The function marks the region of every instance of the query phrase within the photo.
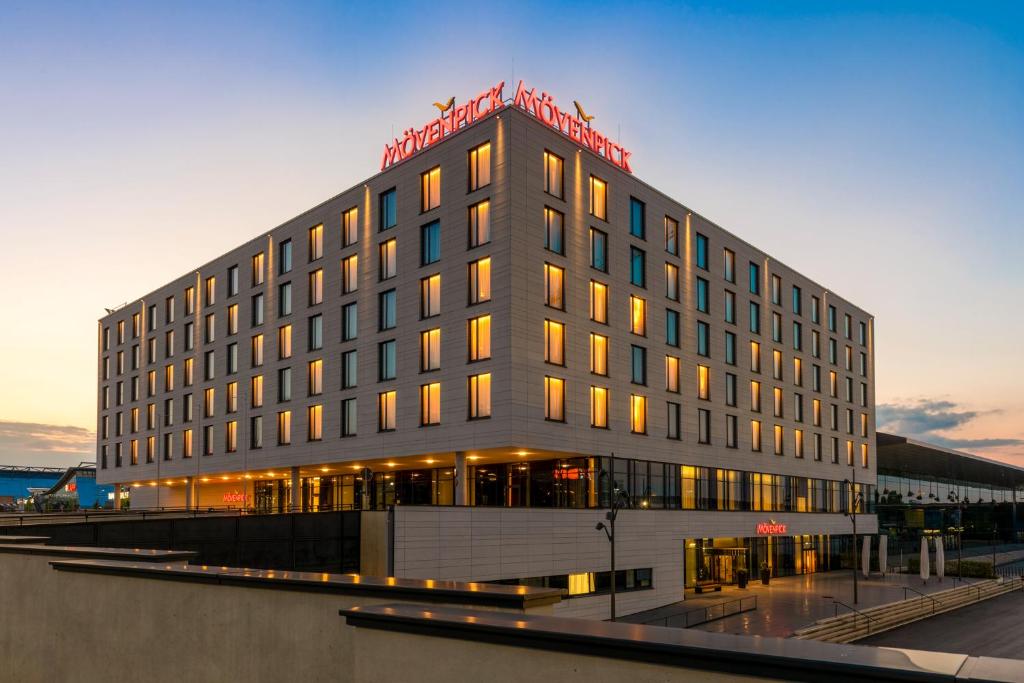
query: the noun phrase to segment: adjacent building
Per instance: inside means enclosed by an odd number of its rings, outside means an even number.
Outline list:
[[[396,575],[563,584],[576,596],[596,595],[609,586],[606,539],[594,526],[614,500],[628,509],[616,581],[640,596],[619,598],[626,611],[672,601],[699,575],[730,582],[740,567],[756,570],[764,561],[779,575],[837,567],[849,546],[853,500],[872,501],[875,472],[873,319],[868,313],[633,176],[630,152],[520,83],[512,100],[497,85],[387,145],[380,173],[102,318],[97,328],[99,481],[130,488],[132,507],[243,507],[259,511],[395,508],[391,564]],[[874,533],[875,517],[864,514],[858,529]],[[566,600],[584,614],[599,602]]]

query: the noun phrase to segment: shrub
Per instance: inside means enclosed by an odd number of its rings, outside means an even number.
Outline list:
[[[964,559],[963,564],[963,571],[962,576],[970,578],[994,578],[995,576],[990,563],[982,561]],[[914,574],[919,573],[920,567],[919,557],[914,556],[907,558],[907,573]],[[947,577],[959,575],[957,568],[957,560],[947,560],[945,563],[945,574]],[[934,565],[932,568],[932,576],[936,575]]]

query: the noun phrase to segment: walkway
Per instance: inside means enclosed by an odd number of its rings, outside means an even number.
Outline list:
[[[731,634],[788,637],[798,628],[835,614],[834,599],[853,605],[852,571],[844,570],[773,579],[768,587],[758,582],[751,582],[745,590],[726,585],[720,594],[693,596],[688,592],[685,600],[652,610],[620,618],[621,622],[646,623],[722,601],[750,595],[757,595],[758,609],[693,627],[702,630]],[[863,576],[858,576],[859,609],[904,600],[903,586],[909,586],[926,593],[953,588],[953,580],[948,577],[941,583],[932,577],[925,585],[917,575],[889,574],[884,580],[877,574],[866,580]],[[840,613],[848,610],[840,605]],[[908,591],[908,597],[915,594]]]
[[[857,645],[866,645],[955,652],[975,656],[985,656],[1024,659],[1024,633],[1020,616],[1024,613],[1024,593],[1016,591],[1004,595],[879,634],[858,641]]]

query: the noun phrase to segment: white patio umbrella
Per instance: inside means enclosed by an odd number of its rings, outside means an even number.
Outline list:
[[[879,535],[879,567],[884,579],[887,571],[887,535]]]
[[[935,561],[936,567],[936,574],[940,582],[944,576],[945,571],[944,546],[943,537],[937,536],[935,540],[936,550],[936,557]]]
[[[922,536],[921,540],[920,557],[920,578],[926,583],[930,575],[929,558],[929,554],[927,541],[927,537]]]
[[[872,538],[868,535],[863,536],[862,551],[862,573],[864,577],[868,577],[870,572],[871,539]]]

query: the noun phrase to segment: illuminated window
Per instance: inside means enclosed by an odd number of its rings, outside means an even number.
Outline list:
[[[491,238],[490,229],[490,223],[489,200],[485,200],[469,207],[469,247],[473,248],[490,242]]]
[[[475,361],[491,358],[491,315],[486,315],[473,318],[468,321],[468,333],[469,361]]]
[[[227,310],[228,315],[227,328],[228,326],[227,335],[233,335],[238,333],[238,304],[231,304]]]
[[[183,367],[183,382],[184,386],[192,386],[194,382],[194,358],[188,358],[184,360]]]
[[[137,433],[139,430],[139,408],[132,408],[130,412],[130,433]]]
[[[724,279],[729,282],[735,283],[735,253],[731,250],[727,248],[723,248],[723,269]]]
[[[356,291],[358,287],[358,255],[354,254],[347,257],[342,260],[342,293],[345,294]],[[310,274],[310,305],[317,304],[322,301],[322,270],[317,270]],[[389,242],[394,244],[394,239]]]
[[[633,394],[630,398],[631,433],[646,434],[647,428],[647,404],[646,397]]]
[[[441,170],[439,166],[421,174],[421,212],[425,212],[431,210],[440,206],[440,196]]]
[[[157,388],[157,378],[155,369],[147,372],[147,395],[151,397],[156,395]]]
[[[598,428],[608,428],[608,389],[603,387],[590,386],[591,418],[591,426]]]
[[[379,280],[382,281],[395,277],[397,273],[397,239],[391,239],[378,244],[379,256]],[[348,276],[346,269],[343,279],[347,282]],[[353,274],[353,281],[356,276]]]
[[[757,381],[750,381],[751,409],[754,412],[761,412],[761,384]]]
[[[777,350],[773,350],[772,354],[773,358],[773,378],[779,380],[783,379],[783,360],[781,351]]]
[[[544,207],[545,231],[545,249],[560,254],[564,255],[565,251],[564,236],[564,215],[560,212],[549,207]]]
[[[545,304],[556,309],[564,310],[564,270],[560,267],[549,264],[544,264],[545,284]]]
[[[225,452],[232,453],[237,451],[237,421],[230,421],[225,424]]]
[[[667,216],[666,215],[664,221],[665,243],[665,248],[668,253],[677,256],[679,255],[679,222]]]
[[[698,398],[702,400],[709,400],[710,386],[710,369],[706,366],[698,365]]]
[[[289,324],[280,327],[278,331],[278,351],[279,359],[284,359],[292,357],[292,326]]]
[[[213,417],[215,414],[215,388],[211,388],[204,389],[204,417]]]
[[[630,234],[641,239],[646,239],[646,234],[645,203],[633,197],[630,197]]]
[[[595,228],[590,228],[590,266],[603,272],[607,272],[608,237],[606,233]]]
[[[678,267],[670,263],[665,263],[666,291],[666,297],[671,300],[675,301],[679,301],[679,271]]]
[[[847,466],[854,466],[854,442],[847,439],[846,444],[846,462]]]
[[[250,385],[251,407],[258,408],[263,406],[263,375],[254,375],[250,381]]]
[[[193,432],[191,429],[187,429],[182,432],[182,458],[191,458],[193,454]]]
[[[468,166],[469,164],[469,191],[474,191],[490,184],[491,180],[491,147],[490,142],[486,142],[469,151]]]
[[[341,406],[341,437],[357,436],[357,399],[353,398],[343,399]]]
[[[673,356],[665,356],[665,372],[666,390],[675,393],[680,393],[680,359]]]
[[[397,200],[395,187],[384,192],[379,195],[379,231],[387,230],[394,227],[397,223]]]
[[[544,379],[545,405],[545,419],[556,421],[565,421],[564,388],[564,379],[547,376]]]
[[[591,280],[590,283],[590,319],[599,323],[607,324],[608,294],[608,288],[606,284]]]
[[[861,465],[864,469],[869,467],[869,445],[865,443],[860,445],[861,455]]]
[[[130,448],[130,465],[138,465],[138,439],[131,439],[129,444]]]
[[[634,296],[630,296],[630,307],[631,311],[630,328],[631,333],[641,336],[646,336],[646,301],[640,297]]]
[[[322,359],[316,359],[308,362],[308,393],[310,396],[322,394],[323,390],[323,363]]]
[[[232,413],[237,412],[238,406],[238,382],[230,382],[226,384],[225,399],[225,404],[226,413]]]
[[[545,353],[545,362],[558,365],[564,365],[564,326],[562,323],[550,320],[545,320],[544,325]]]
[[[421,318],[427,318],[432,317],[440,314],[441,286],[441,278],[440,274],[435,274],[421,280]]]
[[[423,426],[440,424],[440,402],[441,384],[437,382],[420,386],[420,425]]]
[[[865,413],[861,413],[860,418],[860,435],[866,438],[868,435],[869,424],[868,421],[868,415]]]
[[[834,397],[834,398],[838,396],[838,382],[837,373],[834,371],[830,371],[829,375],[830,381],[830,396]]]
[[[353,207],[342,213],[342,247],[349,246],[357,242],[359,237],[358,214],[358,207]]]
[[[278,445],[287,445],[291,443],[291,411],[282,411],[277,413],[277,441]]]
[[[544,188],[545,192],[560,199],[564,197],[564,162],[562,158],[548,151],[544,151]]]
[[[174,366],[171,364],[165,366],[164,389],[167,392],[174,390]]]
[[[469,405],[469,411],[468,418],[473,419],[491,417],[491,373],[484,373],[468,377]]]
[[[804,445],[803,430],[797,429],[794,432],[794,452],[796,458],[804,458]]]
[[[606,182],[592,175],[590,177],[590,214],[600,219],[607,220],[607,186]]]
[[[598,375],[607,376],[608,372],[608,338],[602,334],[590,333],[590,372]]]
[[[489,301],[491,297],[491,261],[490,257],[485,257],[469,264],[469,303],[474,304]]]
[[[309,261],[311,262],[321,258],[323,255],[323,224],[309,228],[308,233],[308,245]]]
[[[212,276],[205,279],[205,295],[204,306],[210,306],[215,303],[216,295],[216,276]]]
[[[761,422],[757,420],[751,420],[751,428],[752,450],[758,452],[762,451],[762,437]]]
[[[784,402],[783,395],[783,390],[776,386],[773,390],[773,413],[775,417],[783,417]]]
[[[814,426],[821,427],[821,403],[819,399],[813,399],[812,404],[812,417]]]
[[[392,431],[396,429],[396,400],[397,392],[393,390],[378,394],[378,431]]]
[[[440,347],[441,333],[440,327],[420,332],[420,368],[421,372],[431,371],[440,369],[441,365]]]

